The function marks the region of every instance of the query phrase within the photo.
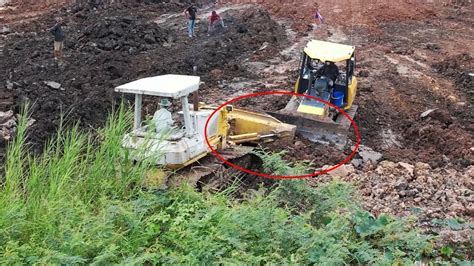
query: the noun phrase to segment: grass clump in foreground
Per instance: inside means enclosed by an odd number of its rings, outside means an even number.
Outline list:
[[[376,218],[361,209],[354,197],[351,186],[345,183],[335,182],[313,189],[306,187],[303,180],[284,181],[270,192],[260,191],[254,192],[244,201],[234,201],[223,194],[202,194],[188,188],[160,192],[143,189],[142,183],[148,164],[132,164],[127,152],[121,148],[122,135],[129,129],[130,116],[121,110],[111,115],[104,129],[100,130],[97,139],[79,131],[77,126],[67,130],[60,130],[58,136],[47,145],[42,156],[34,157],[28,153],[26,141],[26,115],[20,119],[16,138],[9,147],[4,175],[0,180],[0,264],[98,264],[103,265],[115,263],[134,264],[173,264],[244,263],[254,264],[279,263],[361,264],[374,263],[380,264],[401,263],[417,260],[431,248],[429,240],[410,227],[409,221],[399,220],[383,215]]]

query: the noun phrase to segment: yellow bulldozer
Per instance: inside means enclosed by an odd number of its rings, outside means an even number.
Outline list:
[[[357,79],[354,73],[355,69],[355,47],[348,45],[316,40],[311,40],[303,50],[299,72],[299,76],[295,85],[294,92],[299,94],[310,95],[323,101],[319,101],[306,97],[292,97],[286,107],[278,112],[268,113],[280,120],[297,126],[297,132],[309,140],[326,144],[333,144],[342,149],[346,143],[348,130],[351,124],[349,119],[335,108],[323,102],[330,103],[345,111],[352,120],[357,110],[357,106],[353,104],[357,90]]]

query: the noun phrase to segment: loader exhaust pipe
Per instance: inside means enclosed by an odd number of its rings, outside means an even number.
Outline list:
[[[198,91],[195,91],[193,94],[193,110],[195,111],[199,111],[199,95]]]
[[[199,94],[197,89],[193,94],[193,109],[195,112],[199,111]],[[197,67],[195,64],[193,67],[193,74],[195,75],[197,71]]]

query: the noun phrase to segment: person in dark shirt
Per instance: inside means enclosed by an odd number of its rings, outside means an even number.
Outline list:
[[[194,6],[196,5],[191,5],[184,11],[185,15],[188,19],[188,34],[190,38],[195,37],[194,31],[196,18],[197,12],[197,8]]]
[[[56,23],[53,27],[49,29],[49,31],[54,37],[54,54],[55,60],[62,58],[64,45],[65,35],[61,27],[62,23],[62,19],[57,17],[56,22]]]
[[[327,61],[323,67],[323,76],[326,76],[330,81],[329,85],[332,87],[336,80],[339,74],[339,70],[335,63]]]

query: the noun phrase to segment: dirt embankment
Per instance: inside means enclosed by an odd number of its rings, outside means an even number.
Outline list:
[[[436,15],[436,4],[432,1],[418,1],[416,4],[409,0],[397,1],[382,1],[378,2],[363,0],[344,0],[335,2],[323,0],[321,1],[312,1],[306,0],[295,2],[296,1],[252,0],[222,0],[218,2],[225,3],[241,4],[244,3],[255,3],[264,7],[277,17],[291,20],[293,28],[299,33],[303,34],[312,28],[311,24],[316,22],[314,15],[317,8],[325,19],[326,24],[343,26],[348,28],[359,25],[363,25],[377,30],[379,24],[385,22],[405,22],[411,20],[418,20]]]

